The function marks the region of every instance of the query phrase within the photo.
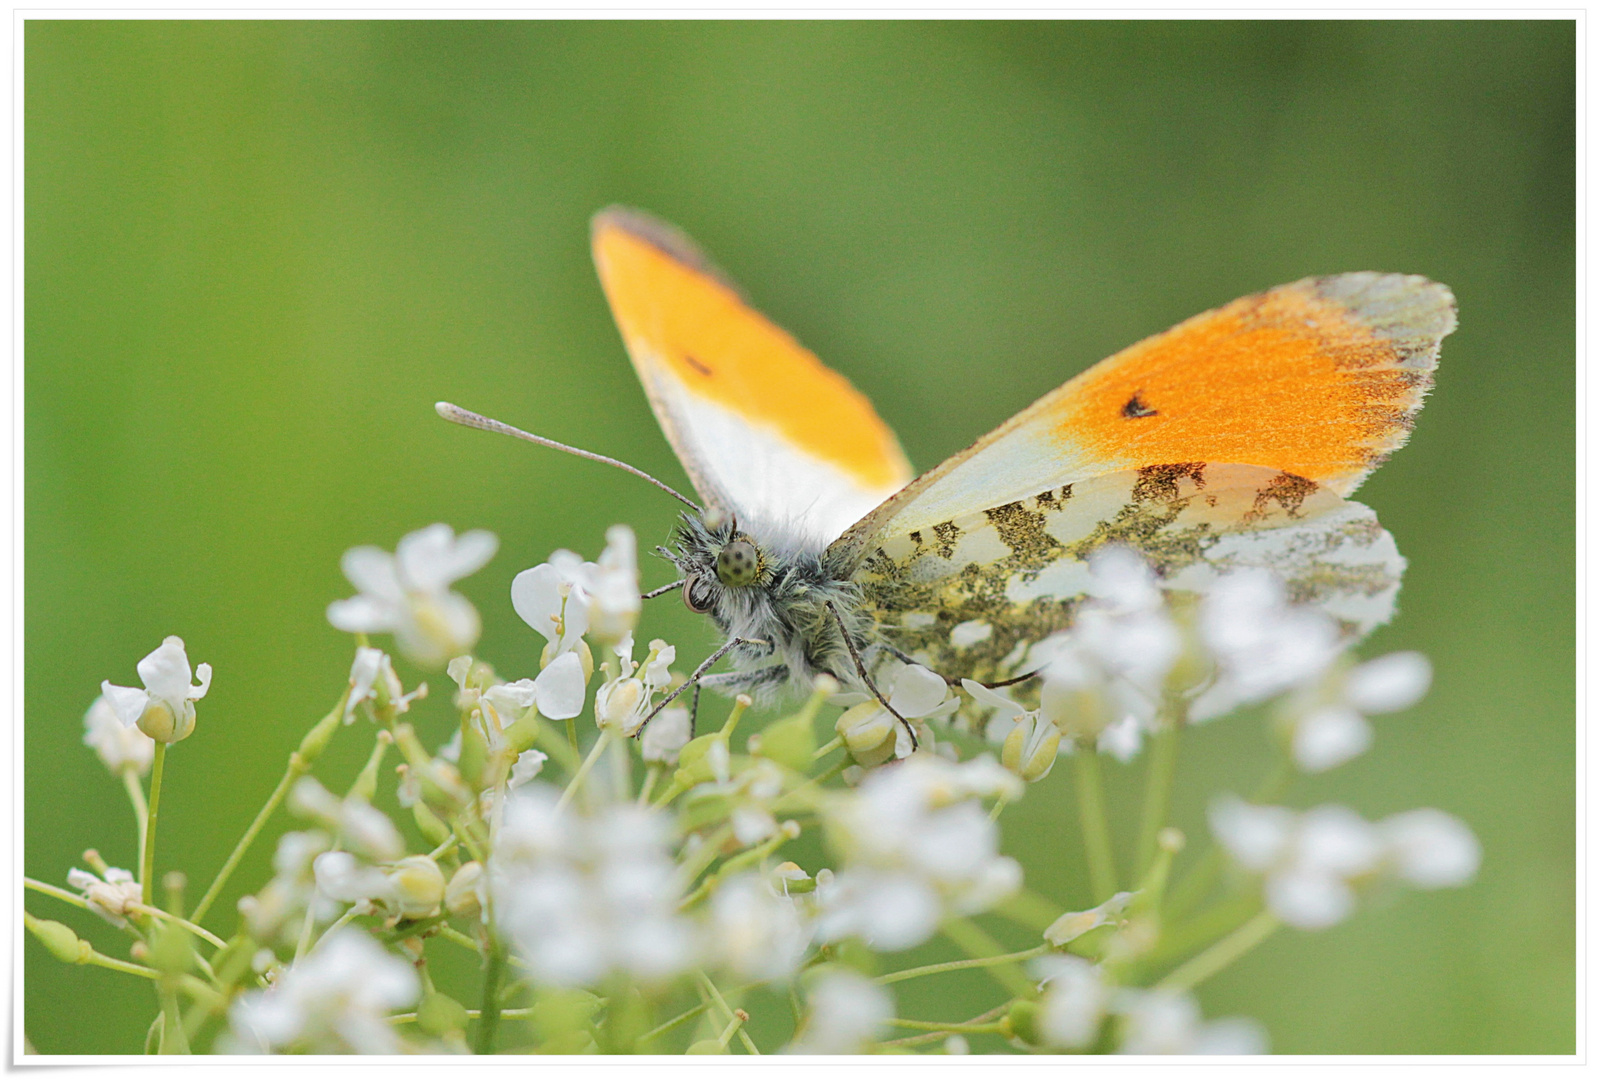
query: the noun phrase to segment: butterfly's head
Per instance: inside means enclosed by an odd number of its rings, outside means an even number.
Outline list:
[[[678,533],[678,549],[673,555],[675,562],[684,573],[683,599],[687,607],[699,613],[713,612],[730,596],[759,585],[768,574],[767,558],[755,539],[738,529],[737,522],[716,513],[709,513],[701,520],[687,514]]]

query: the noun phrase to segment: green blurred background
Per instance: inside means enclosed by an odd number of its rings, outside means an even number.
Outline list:
[[[532,674],[538,641],[511,612],[508,580],[559,546],[597,554],[607,523],[629,521],[647,546],[665,538],[675,506],[652,488],[612,470],[444,424],[430,406],[442,397],[683,481],[625,358],[588,260],[587,218],[612,201],[650,208],[695,235],[768,312],[864,389],[925,469],[1103,355],[1235,296],[1311,274],[1368,269],[1421,272],[1454,287],[1462,314],[1412,442],[1362,490],[1411,560],[1399,617],[1363,650],[1423,649],[1437,667],[1434,692],[1409,714],[1381,719],[1368,756],[1294,790],[1297,805],[1339,798],[1371,816],[1432,804],[1467,818],[1485,844],[1480,881],[1463,891],[1399,894],[1325,934],[1285,933],[1202,988],[1207,1013],[1257,1015],[1282,1053],[1573,1052],[1575,1043],[1574,712],[1575,33],[1572,22],[627,23],[29,22],[26,26],[26,872],[58,883],[87,846],[132,867],[135,840],[123,793],[79,739],[100,679],[133,683],[136,660],[174,632],[217,673],[194,736],[172,753],[159,860],[207,883],[307,727],[340,693],[351,645],[324,620],[327,602],[349,594],[338,556],[438,520],[497,532],[501,553],[463,587],[485,616],[484,654],[510,677]],[[111,972],[58,965],[28,940],[25,1032],[41,1052],[136,1052],[155,1002]],[[1004,818],[1036,888],[1067,905],[1088,899],[1065,767]],[[1196,730],[1180,767],[1179,818],[1197,838],[1211,793],[1252,788],[1270,760],[1259,724],[1241,720]],[[907,1015],[965,1017],[993,1000],[979,978],[910,982],[899,995]],[[698,656],[712,637],[676,600],[662,599],[646,626]],[[30,894],[35,913],[64,919],[121,956],[125,939],[93,918]],[[337,739],[322,775],[346,784],[370,744],[365,733]],[[427,672],[436,692],[417,720],[431,740],[449,731],[447,679]],[[1113,767],[1115,811],[1130,821],[1140,773]],[[273,846],[262,842],[235,882],[259,887]]]

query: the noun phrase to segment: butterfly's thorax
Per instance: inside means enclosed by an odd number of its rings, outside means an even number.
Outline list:
[[[859,651],[870,651],[870,621],[860,613],[860,587],[831,568],[826,551],[784,542],[784,538],[747,533],[734,521],[719,522],[685,514],[675,533],[673,549],[660,549],[686,577],[686,602],[695,610],[704,612],[726,637],[768,642],[764,645],[740,645],[728,655],[738,676],[713,679],[710,685],[767,698],[782,690],[807,687],[816,675],[826,672],[848,686],[859,682],[830,606],[838,612]],[[741,539],[755,546],[758,567],[753,581],[744,585],[726,585],[717,574],[718,555]]]

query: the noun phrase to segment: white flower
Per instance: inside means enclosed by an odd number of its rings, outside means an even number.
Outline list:
[[[292,810],[304,816],[313,818],[336,831],[345,845],[375,862],[390,862],[402,858],[405,848],[401,835],[387,816],[356,795],[341,800],[329,792],[313,777],[306,776],[298,780],[290,792],[289,802]]]
[[[1212,827],[1220,842],[1242,866],[1265,875],[1264,895],[1268,908],[1287,924],[1303,929],[1322,929],[1342,921],[1355,909],[1356,895],[1352,882],[1377,870],[1384,847],[1375,827],[1345,807],[1326,805],[1300,814],[1277,807],[1258,807],[1230,797],[1214,803],[1211,813]]]
[[[341,568],[360,595],[330,604],[326,613],[332,626],[348,632],[393,632],[400,650],[419,663],[436,666],[472,647],[481,631],[478,613],[469,601],[448,586],[479,569],[494,555],[498,542],[492,533],[476,529],[456,537],[451,528],[441,522],[403,536],[393,556],[371,545],[349,549],[341,560]]]
[[[879,764],[891,757],[904,758],[913,752],[911,737],[905,727],[873,697],[856,692],[834,696],[833,702],[852,705],[836,722],[836,731],[844,740],[847,748],[858,763],[867,766]],[[928,720],[950,715],[960,707],[960,700],[951,695],[950,688],[943,678],[923,666],[893,661],[881,667],[875,680],[892,710],[908,721]]]
[[[1388,862],[1397,877],[1420,888],[1439,888],[1465,885],[1476,875],[1481,856],[1480,846],[1472,831],[1459,819],[1434,808],[1423,808],[1393,815],[1380,822],[1379,829],[1386,842]]]
[[[396,715],[407,712],[412,701],[427,696],[427,685],[422,684],[410,694],[405,693],[403,686],[393,667],[391,658],[380,649],[358,646],[350,674],[350,689],[344,716],[344,723],[349,724],[354,720],[356,708],[364,701],[377,700],[381,686],[390,707]]]
[[[1039,1002],[1039,1033],[1045,1046],[1054,1049],[1085,1050],[1095,1042],[1111,999],[1111,989],[1104,980],[1099,967],[1080,957],[1068,955],[1041,957],[1034,966],[1045,987]]]
[[[143,777],[149,772],[154,757],[155,741],[135,727],[125,725],[106,696],[96,696],[85,716],[84,744],[94,750],[108,770],[117,776],[127,771]]]
[[[632,659],[633,639],[628,635],[613,646],[618,665],[618,675],[606,682],[597,690],[595,712],[597,726],[614,728],[624,735],[634,735],[652,709],[654,696],[670,687],[672,677],[668,667],[676,660],[676,648],[659,639],[652,640],[645,664],[637,667]]]
[[[1280,807],[1253,806],[1230,796],[1215,803],[1210,812],[1212,827],[1221,844],[1246,869],[1264,875],[1264,895],[1268,908],[1286,923],[1303,929],[1321,929],[1345,919],[1354,908],[1358,888],[1387,875],[1425,889],[1464,884],[1477,872],[1479,845],[1464,823],[1438,810],[1422,809],[1395,815],[1374,826],[1343,806],[1325,805],[1300,813]]]
[[[741,873],[720,885],[711,898],[705,933],[705,952],[719,965],[746,981],[768,981],[787,978],[795,973],[812,938],[810,923],[795,900],[777,894],[759,873]]]
[[[577,648],[588,629],[589,609],[585,583],[596,564],[583,562],[580,557],[570,551],[558,550],[547,562],[517,574],[511,586],[511,597],[514,609],[521,619],[547,639],[546,661]]]
[[[1003,741],[1001,760],[1005,767],[1030,783],[1043,779],[1048,775],[1055,763],[1062,739],[1062,733],[1056,726],[1040,718],[1036,711],[1022,714]]]
[[[1199,623],[1202,636],[1219,666],[1216,681],[1193,701],[1189,715],[1196,721],[1214,718],[1244,704],[1253,703],[1314,680],[1328,668],[1340,651],[1339,631],[1332,619],[1313,607],[1289,605],[1282,583],[1268,572],[1254,569],[1235,572],[1219,579],[1201,602]]]
[[[557,986],[594,986],[616,971],[647,982],[670,977],[695,961],[692,925],[676,911],[682,891],[668,846],[672,826],[661,812],[630,804],[611,804],[588,816],[570,806],[558,808],[559,791],[537,780],[519,789],[509,798],[488,873],[497,917],[538,981]]]
[[[380,904],[389,904],[393,895],[393,885],[383,870],[360,861],[353,854],[343,851],[327,851],[317,856],[312,864],[317,888],[323,895],[342,903],[349,904],[372,899]]]
[[[1127,714],[1121,719],[1109,724],[1102,730],[1097,738],[1097,749],[1110,755],[1120,762],[1127,764],[1138,754],[1143,742],[1144,730],[1138,717],[1132,714]]]
[[[332,932],[314,951],[286,971],[271,990],[246,993],[229,1010],[231,1029],[240,1050],[270,1052],[292,1048],[324,1053],[392,1054],[403,1048],[395,1027],[388,1022],[387,1014],[415,1003],[421,987],[413,965],[387,952],[365,934],[348,928]]]
[[[70,870],[67,878],[68,884],[82,892],[90,910],[114,925],[124,926],[131,906],[141,902],[141,888],[131,872],[116,867],[107,867],[102,878],[76,867]]]
[[[543,751],[531,749],[520,753],[513,765],[508,783],[509,788],[514,789],[531,781],[538,776],[548,757]]]
[[[193,671],[199,685],[191,685],[191,670],[182,639],[176,636],[167,636],[159,647],[139,661],[136,670],[144,685],[143,689],[116,686],[106,681],[102,683],[102,691],[123,724],[128,727],[137,726],[154,740],[171,743],[181,740],[193,731],[195,720],[194,701],[203,698],[209,689],[212,671],[209,664],[202,663]]]
[[[671,766],[677,763],[679,751],[687,744],[691,737],[689,709],[675,705],[664,709],[645,730],[641,737],[641,752],[643,761]]]
[[[607,545],[588,576],[586,583],[590,629],[594,636],[604,642],[617,642],[630,635],[638,619],[642,604],[636,558],[636,543],[633,531],[624,525],[613,525],[606,532]]]
[[[1017,798],[1023,782],[987,757],[956,765],[933,755],[918,754],[894,768],[871,773],[856,792],[841,793],[823,807],[829,844],[846,862],[829,884],[819,883],[819,914],[822,938],[830,941],[857,934],[878,950],[897,951],[924,941],[945,917],[985,911],[1021,886],[1021,872],[1015,860],[998,855],[998,828],[974,797],[981,794]]]
[[[315,905],[314,915],[319,922],[337,917],[338,908],[328,897],[317,894],[314,873],[315,859],[332,845],[332,839],[320,831],[288,832],[280,838],[274,857],[274,877],[256,895],[240,898],[238,908],[252,937],[258,941],[269,941],[286,931],[298,934],[307,904]]]
[[[1170,991],[1126,989],[1118,994],[1113,1010],[1124,1016],[1122,1041],[1118,1051],[1122,1054],[1253,1055],[1267,1053],[1267,1038],[1260,1024],[1249,1019],[1234,1018],[1204,1023],[1198,1004],[1188,995]]]
[[[1428,687],[1432,673],[1427,659],[1417,652],[1398,652],[1374,659],[1325,681],[1325,685],[1300,695],[1289,703],[1291,752],[1297,764],[1306,772],[1322,772],[1364,753],[1372,741],[1372,729],[1365,715],[1398,711],[1418,702]]]
[[[887,990],[861,975],[848,969],[830,968],[815,979],[808,990],[808,1017],[796,1040],[786,1049],[792,1054],[847,1054],[859,1052],[882,1036],[894,1014],[893,999]]]

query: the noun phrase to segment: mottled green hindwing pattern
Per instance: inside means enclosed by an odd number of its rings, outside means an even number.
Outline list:
[[[1301,478],[1256,466],[1180,463],[1107,474],[884,540],[866,554],[854,577],[880,639],[948,678],[1004,679],[1016,675],[1030,645],[1069,625],[1089,583],[1087,558],[1109,542],[1127,545],[1147,557],[1169,589],[1198,592],[1219,574],[1243,567],[1265,567],[1285,580],[1295,600],[1317,604],[1338,619],[1350,634],[1362,635],[1391,617],[1404,561],[1370,510]]]

